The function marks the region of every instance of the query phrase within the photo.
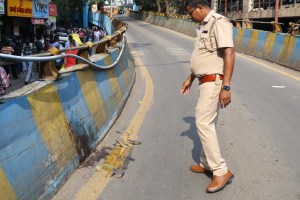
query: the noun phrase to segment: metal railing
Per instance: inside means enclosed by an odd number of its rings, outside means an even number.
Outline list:
[[[117,64],[119,59],[122,55],[125,45],[125,37],[124,35],[128,27],[128,24],[117,19],[113,17],[112,19],[111,17],[112,25],[118,30],[110,36],[106,36],[99,41],[94,43],[88,42],[81,46],[58,50],[57,48],[53,47],[48,50],[48,52],[29,56],[19,56],[4,54],[0,54],[1,61],[0,62],[0,66],[4,66],[24,61],[40,62],[39,77],[40,79],[49,80],[53,80],[57,79],[60,75],[58,71],[55,66],[55,60],[59,59],[63,59],[67,57],[72,57],[76,59],[78,64],[86,64],[97,69],[107,69],[111,68]],[[107,54],[107,47],[117,47],[117,43],[122,41],[122,47],[119,56],[115,62],[108,66],[100,66],[89,60],[90,54]],[[77,55],[73,54],[66,54],[66,51],[70,50],[78,50]]]
[[[270,24],[273,28],[273,32],[280,33],[282,33],[282,28],[281,26],[285,24],[283,23],[275,23],[274,21],[268,22],[261,21],[257,21],[243,20],[231,19],[230,21],[234,22],[235,27],[238,28],[243,28],[242,23],[244,23],[244,27],[247,29],[253,29],[253,25],[251,25],[256,23],[261,24]],[[172,18],[181,19],[185,19],[189,20],[192,18],[188,15],[175,14],[171,13],[169,14],[165,13],[151,12],[145,12],[145,11],[141,13],[145,13],[151,15],[167,17]],[[286,33],[288,34],[295,35],[299,35],[300,33],[300,20],[296,23],[290,22],[289,25],[289,31]]]
[[[292,35],[300,35],[300,20],[296,23],[291,22],[289,23],[290,29],[289,27],[288,33]]]
[[[251,29],[253,28],[252,24],[254,23],[261,24],[268,24],[272,25],[273,29],[273,32],[281,33],[282,31],[281,25],[284,25],[284,23],[276,23],[273,21],[269,22],[259,21],[241,20],[230,20],[233,21],[235,23],[235,27],[238,28],[242,28],[241,22],[242,23],[244,23],[246,29]]]

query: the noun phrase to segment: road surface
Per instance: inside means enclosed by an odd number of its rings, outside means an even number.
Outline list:
[[[236,55],[235,69],[232,82],[232,103],[225,109],[221,110],[218,120],[218,134],[222,155],[226,160],[229,168],[235,175],[233,182],[220,192],[208,195],[205,190],[211,178],[203,174],[195,174],[189,171],[189,165],[199,162],[201,144],[196,131],[194,113],[197,97],[197,80],[193,85],[190,94],[186,96],[182,96],[179,91],[182,83],[189,74],[189,59],[193,48],[194,38],[143,22],[123,18],[129,25],[127,36],[132,52],[136,60],[140,61],[136,67],[136,82],[124,111],[119,119],[99,148],[103,154],[88,160],[69,180],[53,199],[78,199],[81,192],[87,199],[110,200],[200,200],[210,199],[235,200],[300,199],[300,73],[276,65],[262,60],[241,54]],[[112,147],[115,138],[122,134],[131,122],[140,105],[150,82],[153,92],[150,105],[143,119],[139,119],[142,123],[136,134],[142,144],[134,147],[129,163],[122,178],[109,178],[104,184],[101,178],[94,180],[101,161],[108,152],[103,150],[106,146]],[[88,183],[95,187],[87,190],[83,188]]]

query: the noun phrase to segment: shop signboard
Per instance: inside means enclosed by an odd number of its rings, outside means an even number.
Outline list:
[[[55,29],[56,25],[56,17],[53,16],[49,16],[48,20],[45,21],[46,25],[46,26],[50,27],[54,27]]]
[[[35,18],[47,18],[49,17],[49,13],[48,4],[41,3],[41,0],[40,1],[36,0],[34,0],[32,1],[33,5],[33,15],[31,15]]]
[[[45,19],[37,18],[32,18],[31,20],[32,24],[41,25],[45,25]]]
[[[8,1],[7,2],[7,15],[9,16],[26,17],[32,17],[32,10],[33,2],[30,0],[10,0]]]
[[[56,4],[49,4],[48,8],[49,6],[49,16],[57,16],[57,8]]]
[[[5,13],[5,9],[4,2],[0,2],[0,15],[6,14]]]

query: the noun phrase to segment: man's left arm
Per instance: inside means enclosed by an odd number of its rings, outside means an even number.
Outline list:
[[[229,47],[225,48],[222,48],[222,50],[224,54],[223,61],[224,59],[224,72],[223,79],[222,88],[220,92],[219,99],[221,106],[221,108],[225,108],[231,101],[231,95],[230,86],[231,78],[233,73],[235,56],[235,52],[233,47]],[[227,85],[230,88],[226,90],[225,90],[226,88]],[[225,85],[225,89],[224,87]]]
[[[218,52],[219,50],[223,58],[223,79],[222,88],[220,92],[219,99],[222,108],[226,107],[231,101],[231,97],[230,86],[231,78],[233,73],[234,65],[235,54],[233,40],[233,27],[229,20],[225,18],[219,18],[216,22],[214,27],[215,35],[218,47]]]

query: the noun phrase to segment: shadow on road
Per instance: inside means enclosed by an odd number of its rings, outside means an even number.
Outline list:
[[[195,121],[195,117],[194,117],[188,116],[190,117],[184,117],[183,119],[186,123],[190,124],[190,128],[186,131],[182,132],[180,135],[184,137],[187,137],[193,141],[192,157],[196,164],[200,164],[200,160],[202,145],[199,136],[197,132]],[[212,178],[212,174],[209,173],[205,173],[206,176],[211,179]]]
[[[186,137],[187,137],[192,140],[194,145],[193,146],[192,153],[192,157],[195,162],[199,164],[200,162],[200,158],[202,145],[199,137],[197,131],[195,121],[195,117],[194,117],[188,116],[190,117],[184,117],[183,119],[186,123],[190,124],[190,128],[186,131],[182,132],[180,135]]]

